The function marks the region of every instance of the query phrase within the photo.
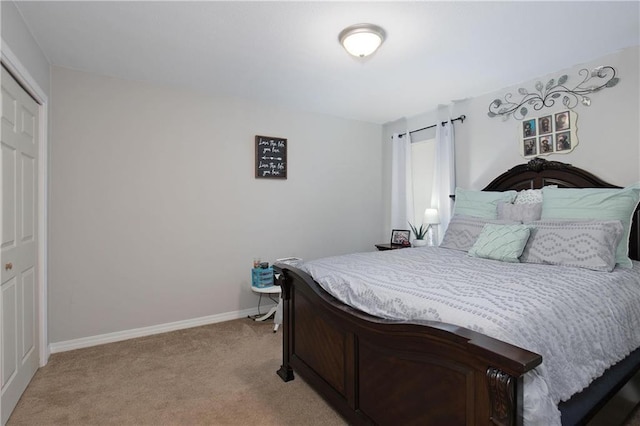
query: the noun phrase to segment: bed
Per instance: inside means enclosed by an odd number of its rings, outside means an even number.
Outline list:
[[[352,424],[410,424],[517,425],[524,424],[524,379],[544,363],[540,354],[484,333],[481,327],[475,330],[446,321],[424,320],[402,320],[372,315],[342,302],[328,292],[306,272],[292,265],[276,264],[281,273],[279,278],[284,305],[283,338],[283,363],[277,374],[285,381],[292,380],[296,372]],[[618,188],[577,167],[536,158],[527,163],[514,167],[493,180],[483,191],[523,190],[553,185],[563,188]],[[590,384],[588,388],[559,404],[563,424],[580,424],[585,422],[640,369],[640,349],[635,349]],[[629,258],[638,260],[638,224],[640,215],[636,207],[633,214],[629,235]],[[417,254],[420,249],[403,249],[395,252],[410,250]]]

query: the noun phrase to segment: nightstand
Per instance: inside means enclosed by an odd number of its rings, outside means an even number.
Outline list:
[[[380,251],[393,250],[398,249],[409,248],[412,246],[405,246],[398,244],[392,244],[386,243],[388,244],[376,244],[375,247]]]
[[[252,285],[251,290],[259,294],[261,299],[263,294],[267,295],[272,301],[277,303],[277,305],[272,307],[267,313],[263,315],[259,314],[258,316],[252,317],[254,321],[265,321],[273,315],[274,317],[274,327],[273,332],[276,333],[282,321],[282,308],[281,288],[278,284],[260,288]],[[258,304],[258,310],[260,305],[260,301]]]
[[[260,311],[260,304],[263,295],[268,296],[270,300],[276,303],[266,314],[260,314],[250,317],[255,321],[264,321],[274,315],[274,333],[277,332],[278,328],[282,321],[282,307],[281,288],[275,281],[275,272],[273,267],[266,268],[252,268],[252,283],[251,290],[261,295],[258,304],[258,311]]]

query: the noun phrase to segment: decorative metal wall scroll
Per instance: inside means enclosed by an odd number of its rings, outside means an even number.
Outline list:
[[[565,108],[572,109],[580,103],[586,106],[590,106],[591,100],[587,95],[617,85],[620,79],[616,75],[615,69],[610,66],[599,66],[590,71],[582,68],[579,73],[584,79],[572,89],[565,85],[568,79],[568,75],[563,75],[556,80],[551,78],[546,85],[539,81],[535,85],[536,92],[530,92],[524,88],[518,88],[519,99],[511,99],[515,96],[510,93],[504,94],[504,100],[496,99],[489,105],[488,117],[502,116],[505,120],[512,115],[516,119],[521,120],[525,118],[529,112],[528,106],[538,111],[546,107],[552,107],[562,97],[561,101]]]
[[[578,145],[577,130],[577,112],[566,110],[555,113],[533,118],[528,118],[518,125],[519,142],[521,155],[526,158],[532,158],[540,155],[561,154],[566,154],[572,151]]]

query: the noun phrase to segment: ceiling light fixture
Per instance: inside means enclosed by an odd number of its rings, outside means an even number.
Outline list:
[[[365,57],[374,53],[385,39],[385,31],[380,27],[372,24],[362,23],[350,26],[341,31],[339,35],[339,40],[347,52],[352,55],[358,57]]]

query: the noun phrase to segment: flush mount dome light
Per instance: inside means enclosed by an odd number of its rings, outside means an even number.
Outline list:
[[[341,31],[339,35],[339,40],[347,52],[356,57],[364,57],[370,55],[375,52],[385,39],[385,32],[381,27],[371,24],[363,23],[350,26]]]

